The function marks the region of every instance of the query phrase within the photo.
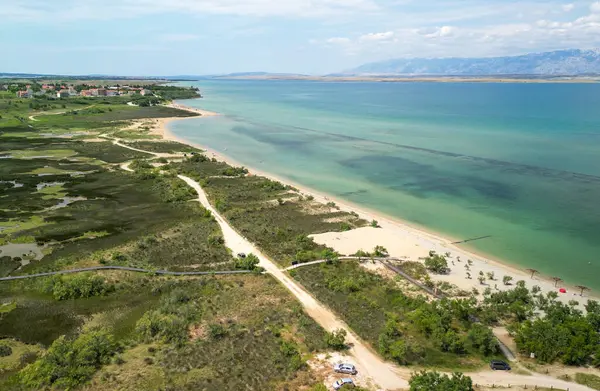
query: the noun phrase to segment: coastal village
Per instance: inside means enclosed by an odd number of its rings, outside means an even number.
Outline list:
[[[107,86],[60,84],[26,84],[23,90],[21,85],[4,85],[0,86],[0,90],[8,91],[18,89],[15,94],[19,98],[25,98],[42,97],[59,99],[79,96],[84,97],[104,97],[127,96],[137,95],[146,96],[153,95],[152,91],[140,86],[119,85]]]

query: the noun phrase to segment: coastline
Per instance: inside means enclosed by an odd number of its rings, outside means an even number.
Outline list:
[[[555,288],[555,283],[548,277],[537,274],[533,278],[522,267],[478,251],[460,248],[452,243],[460,240],[445,234],[430,231],[426,228],[345,200],[330,195],[256,168],[246,166],[251,174],[265,177],[295,187],[301,194],[313,196],[315,201],[322,203],[334,202],[341,211],[358,213],[360,217],[368,221],[376,220],[379,224],[379,228],[365,227],[351,231],[326,233],[312,236],[315,241],[331,247],[343,254],[347,254],[362,250],[370,251],[376,245],[382,245],[388,249],[391,256],[417,261],[433,250],[440,254],[450,253],[449,263],[450,273],[446,275],[431,275],[432,280],[446,282],[456,285],[459,289],[471,291],[474,287],[481,292],[488,287],[499,290],[511,289],[518,280],[525,280],[529,289],[534,285],[539,285],[543,292],[558,291],[559,288],[566,288],[568,293],[559,295],[559,300],[565,303],[571,300],[579,300],[581,309],[584,304],[581,300],[598,299],[594,291],[589,291],[581,297],[574,285],[560,283]],[[206,151],[207,155],[233,166],[244,166],[241,163],[219,151],[198,143],[187,140],[174,134],[167,126],[173,121],[199,117],[189,117],[187,118],[168,118],[160,121],[157,134],[166,140],[177,141]],[[208,117],[217,116],[221,114],[193,108],[178,103],[169,106],[193,112]],[[494,273],[496,280],[480,284],[477,279],[479,271],[485,273]],[[470,271],[473,279],[466,279],[464,268],[467,259],[474,261]],[[511,285],[503,285],[502,278],[506,274],[514,278]],[[459,256],[461,261],[456,260]]]
[[[563,77],[519,78],[484,76],[480,77],[458,76],[383,76],[379,75],[351,76],[317,76],[295,75],[260,75],[258,76],[232,76],[218,78],[221,80],[253,80],[296,81],[337,82],[363,82],[396,83],[504,83],[555,84],[594,84],[600,82],[600,78],[596,77]]]

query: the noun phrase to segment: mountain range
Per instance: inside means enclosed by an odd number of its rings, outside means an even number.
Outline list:
[[[600,74],[600,48],[587,50],[571,49],[514,56],[481,58],[415,58],[395,59],[365,64],[353,69],[336,74],[336,76],[349,75],[430,75],[456,76],[495,75],[587,75]]]

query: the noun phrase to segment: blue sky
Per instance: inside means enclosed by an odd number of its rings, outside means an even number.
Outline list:
[[[287,72],[318,74],[340,71],[368,62],[400,57],[494,56],[567,48],[585,48],[600,47],[600,1],[505,0],[183,0],[0,0],[0,72],[29,72],[36,73],[147,75],[208,74],[250,71]]]

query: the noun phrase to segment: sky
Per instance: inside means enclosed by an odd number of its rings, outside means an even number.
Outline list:
[[[482,57],[511,55],[569,48],[600,48],[600,1],[508,0],[0,0],[0,72],[127,75],[200,75],[255,71],[324,74],[346,70],[368,62],[405,57]]]

